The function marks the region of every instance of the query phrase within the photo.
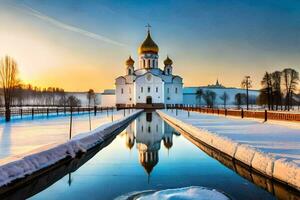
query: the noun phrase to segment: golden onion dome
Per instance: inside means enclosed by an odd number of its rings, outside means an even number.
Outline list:
[[[173,62],[167,55],[167,57],[164,61],[164,65],[167,66],[168,65],[172,65],[173,63]]]
[[[131,58],[131,56],[129,56],[129,57],[126,61],[126,66],[133,66],[135,61]]]
[[[150,33],[150,32],[149,30],[146,38],[139,48],[138,51],[139,54],[148,53],[153,53],[157,54],[159,50],[158,46],[152,39]]]

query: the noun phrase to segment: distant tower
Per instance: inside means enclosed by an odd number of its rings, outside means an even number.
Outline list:
[[[165,64],[164,69],[164,74],[167,75],[172,75],[172,71],[173,67],[172,66],[173,62],[167,55],[167,57],[164,61],[164,66]]]
[[[134,61],[131,57],[130,55],[129,57],[126,61],[125,63],[126,65],[126,71],[127,75],[132,75],[134,72]]]
[[[157,44],[152,40],[150,32],[150,25],[145,26],[148,28],[147,35],[146,39],[145,39],[141,45],[138,50],[139,56],[139,68],[141,69],[145,69],[158,68],[158,55],[159,49]]]

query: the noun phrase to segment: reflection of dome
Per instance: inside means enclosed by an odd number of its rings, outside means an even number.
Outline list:
[[[126,139],[126,146],[130,149],[132,149],[133,145],[134,147],[135,141],[135,140],[129,137],[127,138]]]
[[[164,61],[164,65],[166,66],[174,64],[173,63],[173,62],[167,55],[167,57]]]
[[[127,58],[125,65],[126,63],[126,66],[133,66],[135,61],[130,57],[132,56],[129,56],[128,60]]]
[[[155,166],[158,162],[158,151],[147,151],[145,152],[140,152],[139,155],[139,160],[141,164],[144,168],[148,174],[150,174]]]
[[[139,48],[138,50],[139,54],[148,53],[153,53],[157,54],[159,50],[158,46],[152,39],[150,33],[150,32],[149,30],[146,38]]]
[[[172,139],[168,138],[169,137],[164,137],[163,140],[164,146],[168,149],[170,149],[171,148],[173,144]]]

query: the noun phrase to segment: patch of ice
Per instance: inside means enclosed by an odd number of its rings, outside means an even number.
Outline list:
[[[189,187],[179,188],[162,190],[155,192],[148,191],[140,192],[136,192],[130,195],[125,195],[118,198],[115,200],[121,200],[130,199],[134,197],[136,197],[133,199],[140,200],[211,200],[209,199],[218,200],[229,200],[230,198],[223,193],[220,192],[214,189],[211,189],[203,187],[196,186],[193,186]]]

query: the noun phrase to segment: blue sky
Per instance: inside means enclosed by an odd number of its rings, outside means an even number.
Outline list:
[[[254,87],[259,89],[260,79],[265,71],[281,70],[285,67],[292,67],[300,71],[300,1],[262,0],[212,0],[192,1],[171,0],[161,1],[156,0],[146,1],[97,1],[69,0],[65,1],[53,0],[20,0],[16,1],[0,1],[0,34],[2,39],[0,47],[0,56],[7,54],[14,56],[19,63],[21,77],[26,82],[31,82],[36,85],[53,85],[63,87],[70,90],[85,90],[92,88],[99,90],[114,87],[114,78],[124,73],[124,61],[130,54],[137,61],[137,48],[145,37],[147,23],[151,23],[153,38],[160,47],[160,61],[161,65],[167,54],[174,60],[174,72],[183,76],[185,86],[211,84],[218,78],[223,85],[239,87],[243,75],[251,75]],[[77,79],[81,79],[81,85],[75,84]],[[16,40],[15,48],[10,46]]]

